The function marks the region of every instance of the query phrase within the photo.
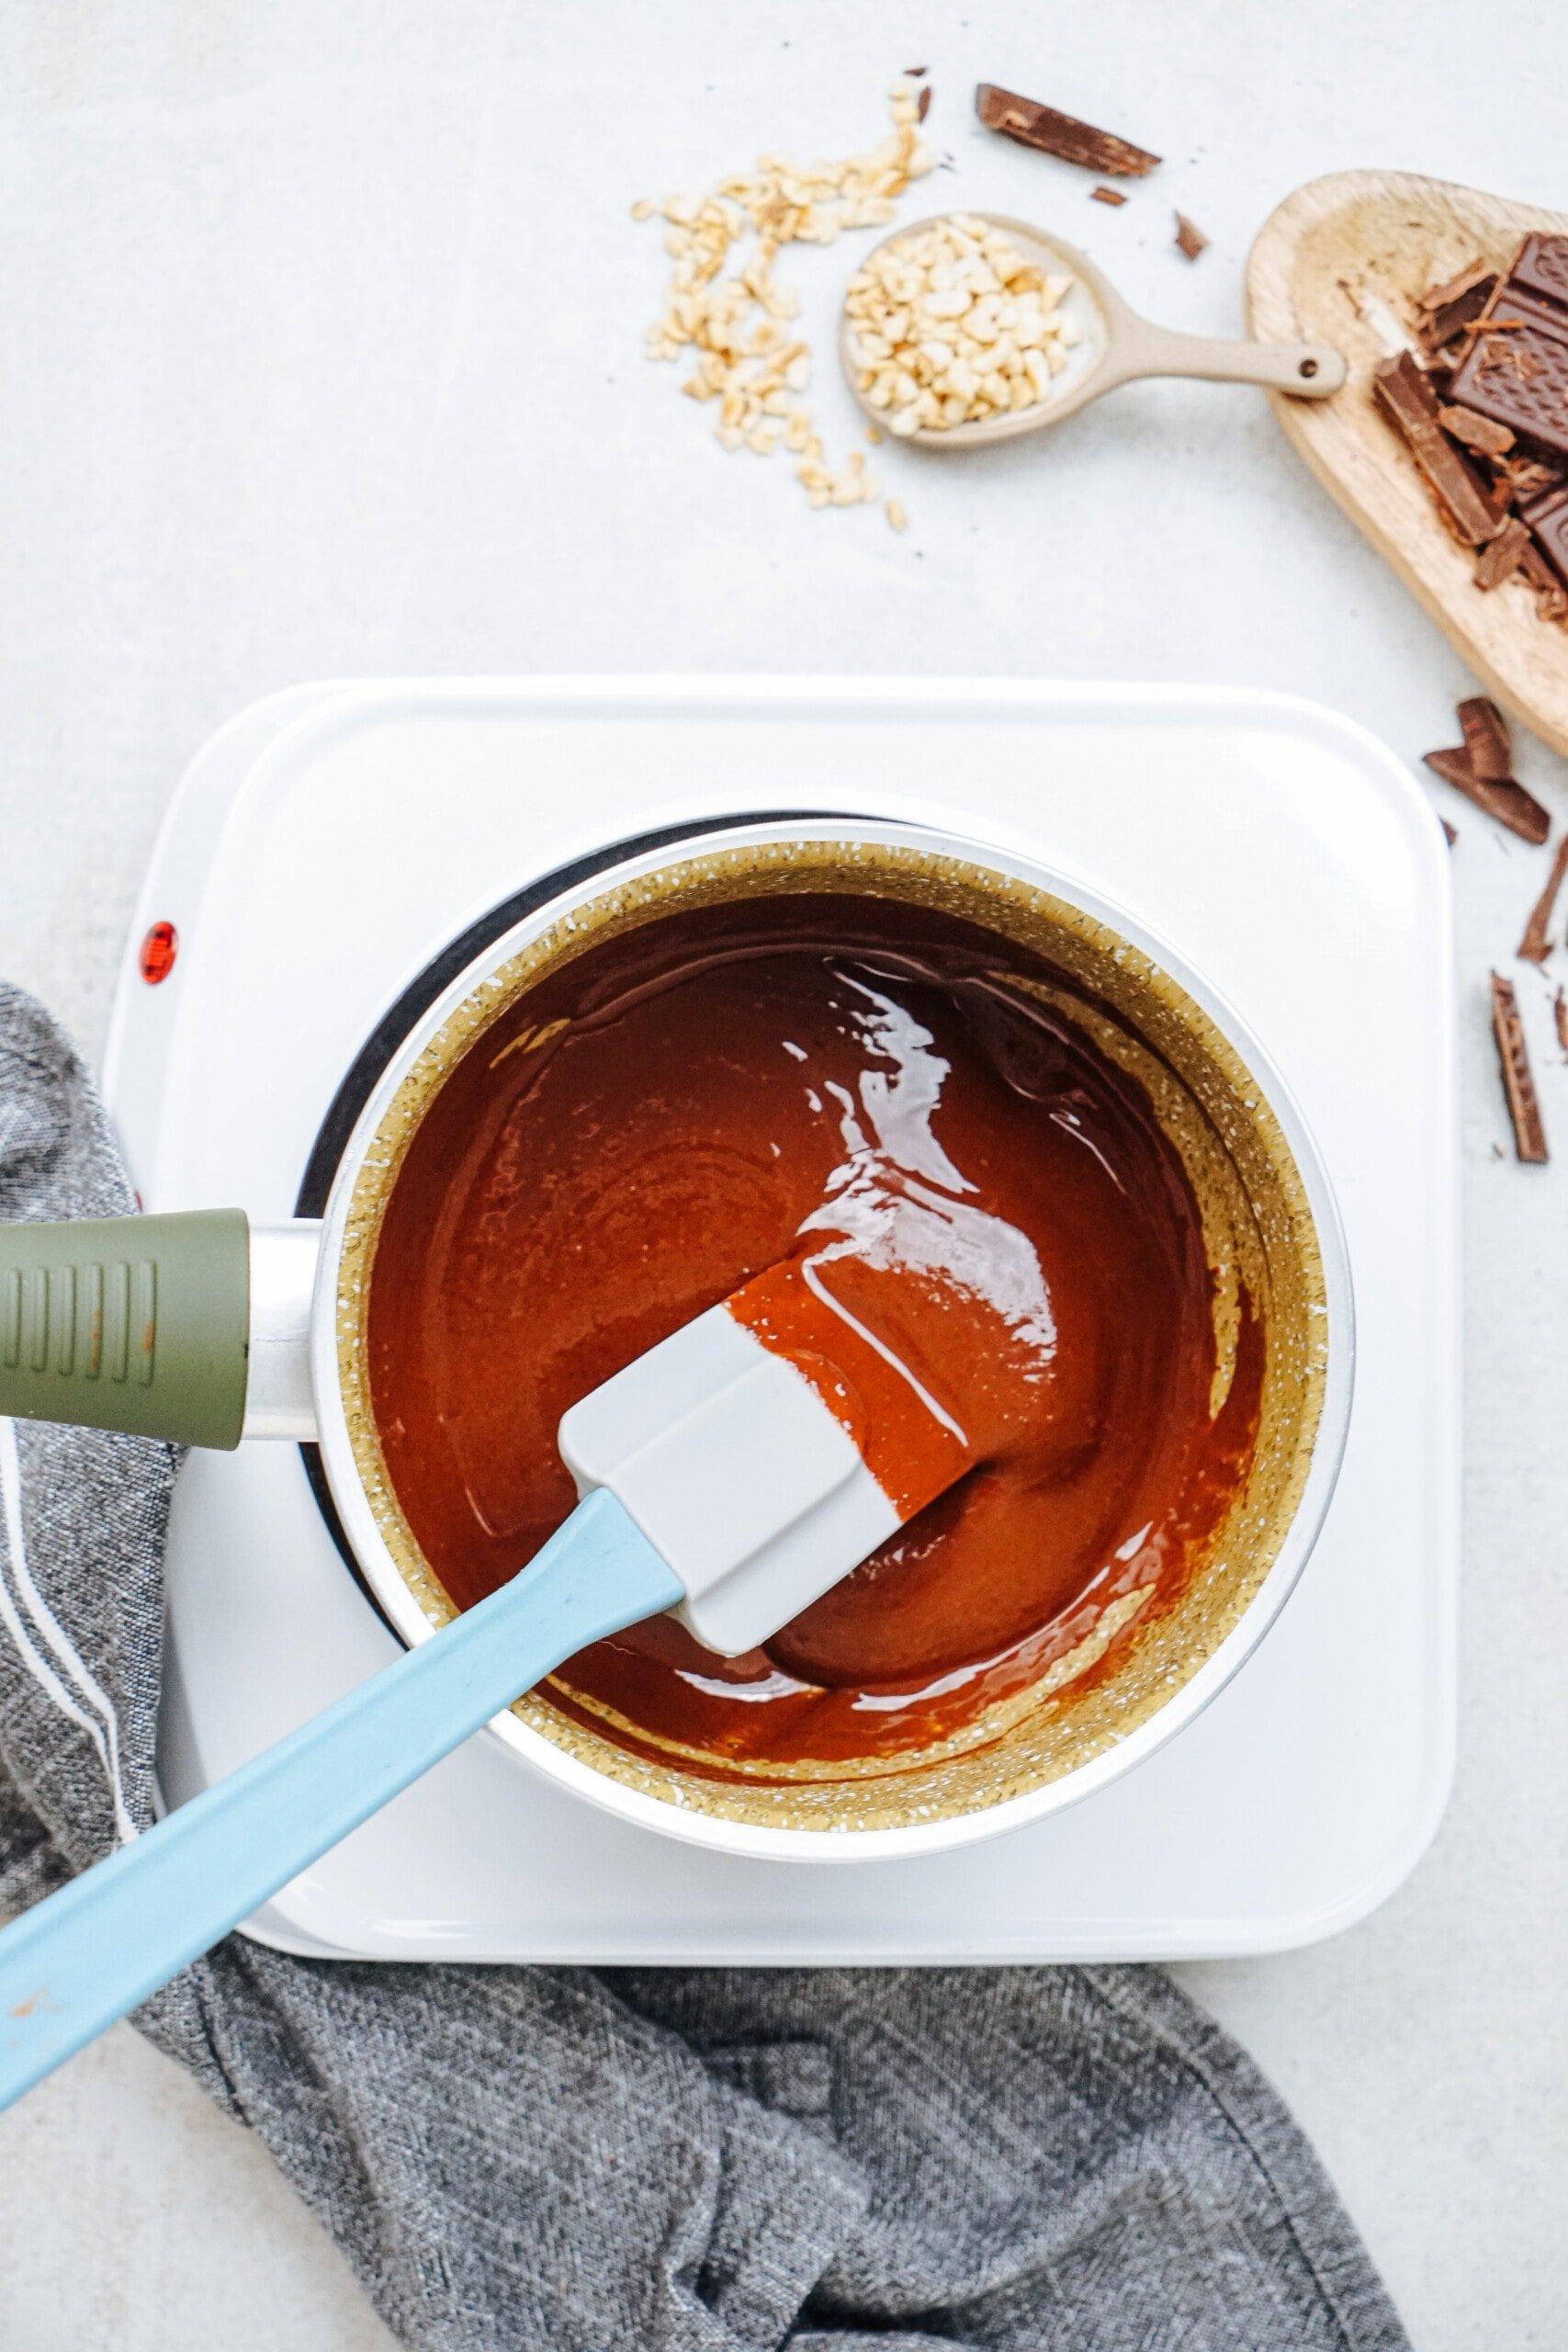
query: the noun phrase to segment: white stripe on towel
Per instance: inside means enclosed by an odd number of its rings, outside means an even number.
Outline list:
[[[109,1784],[118,1841],[125,1845],[138,1834],[123,1803],[118,1770],[119,1747],[118,1719],[112,1703],[49,1609],[28,1569],[21,1508],[21,1476],[13,1422],[0,1417],[0,1495],[6,1540],[5,1549],[16,1584],[15,1595],[0,1575],[0,1621],[9,1632],[23,1662],[60,1711],[89,1736],[99,1754]],[[38,1634],[77,1691],[69,1689],[31,1636]],[[25,1607],[32,1631],[24,1623],[20,1611]]]

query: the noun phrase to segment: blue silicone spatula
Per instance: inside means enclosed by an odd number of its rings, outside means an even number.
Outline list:
[[[582,1496],[573,1515],[517,1577],[343,1700],[0,1930],[0,2110],[148,1996],[431,1766],[582,1646],[671,1608],[709,1647],[732,1656],[754,1648],[838,1581],[967,1465],[950,1422],[932,1420],[930,1483],[894,1502],[873,1476],[851,1430],[804,1374],[747,1328],[747,1290],[686,1325],[570,1410],[558,1441]]]

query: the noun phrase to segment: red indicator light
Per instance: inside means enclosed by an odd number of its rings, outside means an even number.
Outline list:
[[[150,985],[157,985],[166,978],[174,967],[178,950],[178,939],[175,927],[168,921],[159,921],[151,925],[142,940],[139,953],[139,967],[143,980]]]

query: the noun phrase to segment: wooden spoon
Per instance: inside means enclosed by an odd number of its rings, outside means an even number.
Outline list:
[[[1409,454],[1373,404],[1370,379],[1378,361],[1413,338],[1410,322],[1415,297],[1478,259],[1501,269],[1530,232],[1568,234],[1568,215],[1413,174],[1354,169],[1328,175],[1298,187],[1269,217],[1255,240],[1247,270],[1249,322],[1262,334],[1315,334],[1332,336],[1348,354],[1350,376],[1345,397],[1329,409],[1309,411],[1293,400],[1274,403],[1284,431],[1319,480],[1430,613],[1475,674],[1501,704],[1557,751],[1568,753],[1568,634],[1538,616],[1530,588],[1517,579],[1487,593],[1473,585],[1475,554],[1451,538]]]
[[[1123,383],[1151,377],[1184,377],[1257,385],[1303,400],[1324,401],[1341,387],[1347,374],[1343,354],[1327,343],[1235,341],[1190,335],[1163,329],[1133,311],[1091,260],[1070,243],[1008,215],[973,214],[1006,234],[1018,250],[1049,272],[1073,280],[1062,307],[1081,335],[1047,398],[1019,410],[945,428],[923,427],[900,439],[926,448],[957,449],[1010,440],[1055,424]],[[846,308],[840,318],[840,358],[852,390],[867,417],[886,430],[888,413],[873,406],[859,385],[852,323]],[[931,222],[907,224],[875,249],[901,242]]]

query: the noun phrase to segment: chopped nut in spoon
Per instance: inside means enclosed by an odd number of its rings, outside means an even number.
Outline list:
[[[967,213],[922,222],[879,247],[851,283],[846,303],[855,385],[872,407],[885,413],[889,432],[901,437],[924,430],[942,430],[1042,404],[1082,333],[1062,308],[1073,280],[1043,270],[991,222]]]
[[[692,348],[697,363],[681,389],[694,401],[719,402],[716,434],[723,447],[767,456],[781,447],[799,459],[795,473],[814,509],[874,502],[880,494],[860,450],[837,469],[829,464],[811,414],[801,396],[810,378],[810,346],[790,324],[799,314],[799,299],[774,278],[779,249],[791,243],[830,243],[847,229],[886,226],[894,218],[894,200],[935,163],[918,135],[920,94],[905,79],[892,92],[893,130],[873,151],[838,162],[798,164],[777,153],[761,156],[750,172],[727,177],[706,198],[678,197],[633,206],[634,219],[663,218],[666,249],[675,265],[664,314],[648,332],[645,346],[649,358],[672,360]],[[741,266],[724,274],[732,248],[751,232],[758,249]],[[887,502],[887,522],[898,532],[907,519],[897,501]]]

